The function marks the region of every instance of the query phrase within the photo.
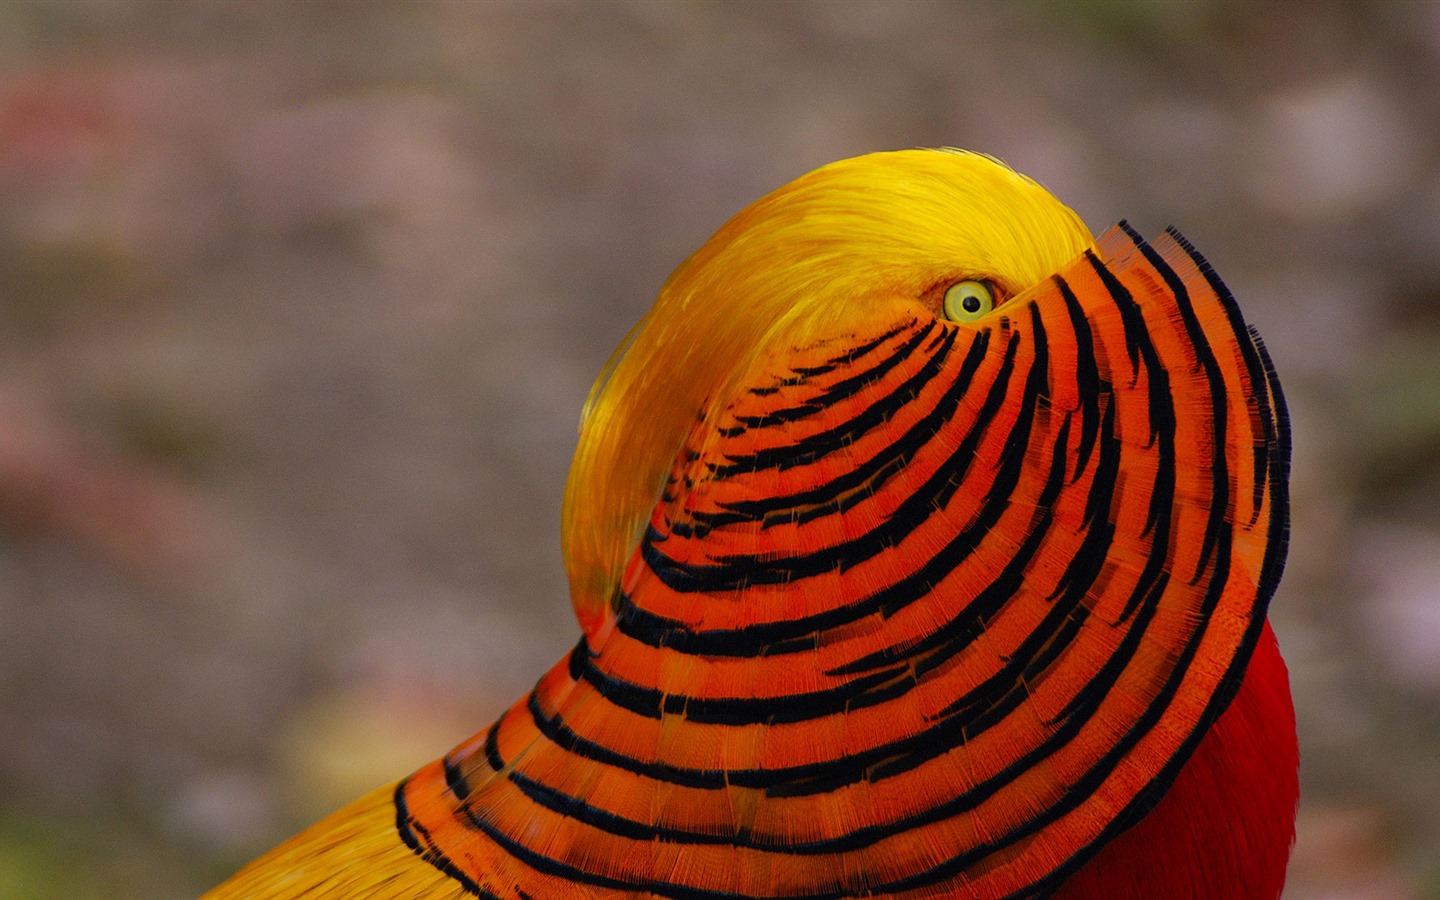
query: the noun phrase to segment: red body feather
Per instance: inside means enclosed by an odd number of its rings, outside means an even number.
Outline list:
[[[1218,900],[1222,898],[1278,898],[1284,885],[1299,793],[1295,720],[1287,671],[1273,633],[1267,624],[1236,698],[1203,739],[1169,791],[1145,818],[1112,841],[1055,893],[1056,900]]]

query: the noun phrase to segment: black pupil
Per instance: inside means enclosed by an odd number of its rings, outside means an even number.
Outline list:
[[[969,313],[976,313],[981,309],[982,303],[980,298],[974,295],[968,295],[963,298],[961,302],[961,306],[963,310]]]

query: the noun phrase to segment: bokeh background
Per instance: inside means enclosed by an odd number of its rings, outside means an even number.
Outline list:
[[[1124,216],[1149,235],[1174,222],[1212,259],[1266,338],[1290,397],[1295,429],[1294,542],[1272,616],[1291,666],[1303,745],[1304,803],[1288,898],[1440,898],[1440,4],[1419,2],[1157,3],[1117,0],[997,3],[103,2],[0,3],[0,898],[187,898],[316,815],[443,752],[517,698],[575,639],[558,553],[559,497],[588,383],[672,268],[745,202],[825,161],[878,149],[951,144],[992,152],[1048,185],[1098,230]]]

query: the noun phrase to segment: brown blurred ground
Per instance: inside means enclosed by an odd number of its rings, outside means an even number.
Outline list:
[[[1123,216],[1151,235],[1173,221],[1211,258],[1265,336],[1291,398],[1296,440],[1292,560],[1272,613],[1292,670],[1302,730],[1305,800],[1289,898],[1440,898],[1440,3],[1292,3],[658,3],[56,2],[0,6],[0,898],[185,898],[314,815],[449,748],[519,695],[574,639],[557,546],[559,496],[588,382],[673,266],[745,202],[824,161],[878,149],[949,144],[992,152],[1047,184],[1098,229]]]

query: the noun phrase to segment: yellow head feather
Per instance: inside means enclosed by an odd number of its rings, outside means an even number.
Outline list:
[[[765,196],[734,217],[669,277],[655,303],[592,389],[566,491],[562,540],[574,605],[587,634],[601,622],[621,572],[658,497],[673,460],[701,409],[724,400],[756,355],[779,340],[791,347],[906,304],[916,309],[928,290],[964,279],[989,279],[1003,296],[1018,293],[1054,273],[1092,244],[1091,234],[1078,217],[1035,182],[984,155],[951,150],[909,150],[856,157],[822,167]]]

